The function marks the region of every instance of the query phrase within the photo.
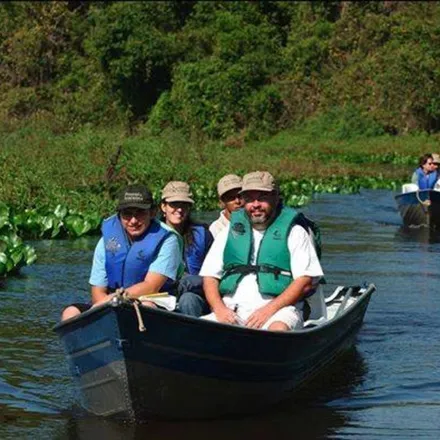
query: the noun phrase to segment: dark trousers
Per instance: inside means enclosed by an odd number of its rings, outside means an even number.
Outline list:
[[[198,275],[187,275],[182,277],[177,286],[177,309],[183,314],[195,317],[199,317],[210,313],[211,311],[205,298],[203,287],[203,279]]]

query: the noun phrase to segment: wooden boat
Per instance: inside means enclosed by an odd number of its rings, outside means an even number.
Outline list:
[[[134,420],[150,418],[208,418],[258,411],[269,405],[279,402],[329,364],[340,354],[351,346],[363,320],[371,296],[376,287],[372,284],[367,287],[338,287],[326,301],[327,317],[305,323],[304,329],[290,332],[272,332],[216,323],[163,310],[139,306],[140,320],[132,303],[117,296],[110,302],[57,325],[55,329],[64,345],[71,371],[79,388],[83,407],[93,415],[112,416]],[[139,331],[139,321],[145,325],[145,331]]]
[[[396,201],[405,226],[410,227],[426,227],[432,229],[440,229],[440,191],[434,190],[419,190],[402,193],[394,197]]]

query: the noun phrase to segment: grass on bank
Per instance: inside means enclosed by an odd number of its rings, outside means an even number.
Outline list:
[[[215,198],[215,184],[221,176],[228,173],[242,174],[255,170],[267,170],[283,181],[306,179],[322,181],[336,177],[345,177],[345,183],[357,178],[368,177],[372,183],[375,179],[399,182],[408,180],[422,153],[440,151],[438,136],[423,134],[400,136],[355,137],[344,140],[325,130],[319,134],[307,127],[300,129],[280,132],[275,136],[260,141],[246,142],[239,136],[220,142],[208,142],[201,138],[186,139],[180,132],[170,131],[156,137],[143,130],[129,137],[122,128],[112,127],[104,129],[85,127],[75,133],[56,135],[42,126],[29,125],[12,133],[2,132],[0,139],[0,171],[2,178],[0,201],[19,210],[35,207],[54,207],[59,204],[81,211],[107,213],[113,210],[115,192],[126,183],[142,182],[150,186],[158,198],[160,189],[168,180],[186,180],[195,187],[196,197]]]

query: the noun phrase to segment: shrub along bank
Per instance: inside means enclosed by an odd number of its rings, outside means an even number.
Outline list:
[[[320,120],[303,126],[294,131],[284,131],[266,140],[250,143],[236,141],[210,142],[202,139],[188,138],[176,131],[165,132],[159,137],[145,131],[129,136],[121,129],[102,130],[85,127],[75,133],[57,135],[41,126],[28,126],[11,133],[3,133],[0,139],[0,167],[3,183],[0,189],[1,212],[0,231],[0,275],[35,261],[35,252],[17,238],[66,238],[98,233],[102,219],[114,211],[116,192],[128,183],[145,183],[152,189],[155,199],[160,201],[160,190],[168,180],[187,180],[192,188],[197,210],[206,211],[218,209],[216,183],[221,176],[228,173],[243,174],[257,169],[268,170],[279,178],[281,193],[286,204],[299,207],[309,202],[314,193],[356,193],[362,188],[380,188],[397,189],[400,184],[408,180],[420,154],[426,151],[437,151],[438,137],[422,134],[404,137],[388,136],[367,137],[352,133],[343,141],[337,128],[327,125],[326,129],[318,131]]]

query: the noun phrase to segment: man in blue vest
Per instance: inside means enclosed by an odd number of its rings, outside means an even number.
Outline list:
[[[303,324],[303,316],[302,309],[305,298],[313,292],[323,274],[312,239],[294,209],[282,206],[277,185],[271,173],[257,171],[244,176],[241,194],[244,201],[244,208],[232,213],[229,228],[220,232],[207,255],[200,272],[204,279],[204,289],[207,300],[213,313],[203,318],[225,323],[243,325],[251,328],[284,331],[301,328]]]
[[[165,228],[154,218],[155,210],[152,194],[144,185],[130,185],[120,193],[118,205],[116,214],[104,220],[102,227],[102,237],[96,245],[90,279],[92,303],[88,304],[79,303],[73,304],[65,309],[62,314],[62,320],[71,318],[88,309],[93,305],[97,305],[110,300],[117,289],[123,288],[129,297],[135,298],[152,293],[170,290],[176,280],[178,268],[181,262],[181,253],[179,247],[178,239],[174,233]]]

